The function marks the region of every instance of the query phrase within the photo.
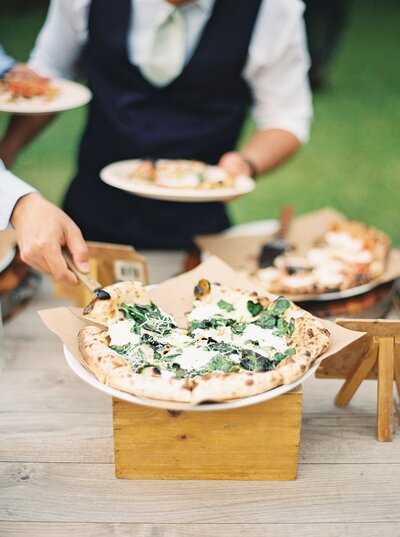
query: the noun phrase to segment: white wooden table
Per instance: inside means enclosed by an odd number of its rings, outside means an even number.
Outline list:
[[[332,399],[342,381],[309,379],[304,385],[304,409],[298,480],[291,482],[223,482],[137,481],[117,480],[114,476],[112,435],[111,402],[106,396],[92,389],[75,376],[66,364],[59,341],[43,327],[35,310],[60,305],[51,295],[49,284],[45,282],[40,293],[24,312],[5,326],[6,368],[0,375],[0,536],[17,536],[143,537],[235,537],[241,535],[253,537],[289,537],[400,536],[400,436],[397,416],[397,430],[392,443],[380,443],[375,440],[376,407],[376,383],[365,382],[347,409],[337,409]]]

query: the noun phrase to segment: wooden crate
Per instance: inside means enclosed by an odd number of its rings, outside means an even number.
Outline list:
[[[292,480],[296,478],[300,437],[302,405],[302,392],[300,387],[292,391],[266,402],[237,409],[208,412],[183,412],[149,408],[113,399],[113,421],[116,477],[120,478],[137,479],[198,479],[231,480]]]

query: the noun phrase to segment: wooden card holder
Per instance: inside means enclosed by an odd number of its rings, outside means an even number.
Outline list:
[[[106,286],[122,280],[136,280],[141,282],[146,285],[148,282],[148,270],[146,258],[138,253],[132,246],[94,242],[87,242],[89,250],[90,260],[90,274],[102,284],[102,286]],[[83,307],[87,305],[93,297],[89,291],[81,284],[76,287],[66,285],[59,282],[54,282],[54,296],[61,298],[69,298],[74,300],[77,307]]]
[[[136,479],[256,480],[292,480],[296,478],[300,437],[302,402],[302,392],[300,386],[292,391],[265,402],[237,409],[199,412],[186,412],[152,408],[132,404],[113,398],[113,414],[115,465],[117,478]]]
[[[348,329],[366,332],[366,336],[344,349],[338,354],[330,357],[323,361],[317,370],[316,377],[321,378],[347,379],[335,397],[335,405],[340,406],[347,406],[364,379],[378,380],[377,403],[377,440],[382,441],[392,441],[393,413],[393,382],[395,381],[400,398],[400,321],[375,319],[368,320],[360,319],[337,319],[337,324]]]

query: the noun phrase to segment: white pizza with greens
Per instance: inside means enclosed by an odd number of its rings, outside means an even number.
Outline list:
[[[206,401],[224,401],[254,395],[297,380],[330,345],[329,333],[323,323],[282,296],[273,300],[251,292],[228,288],[202,278],[194,289],[193,307],[187,315],[187,327],[179,327],[174,318],[151,301],[143,287],[138,282],[123,282],[104,288],[112,297],[108,300],[95,299],[84,309],[84,317],[108,328],[88,326],[79,332],[80,349],[87,365],[100,381],[111,387],[139,396],[148,398],[197,404]]]

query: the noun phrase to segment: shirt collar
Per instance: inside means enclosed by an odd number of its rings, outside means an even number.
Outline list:
[[[211,12],[215,2],[215,0],[195,0],[187,4],[184,4],[180,7],[185,8],[191,8],[195,7],[199,8],[208,16]],[[175,7],[164,0],[159,0],[159,4],[163,6],[168,12],[173,10]]]

